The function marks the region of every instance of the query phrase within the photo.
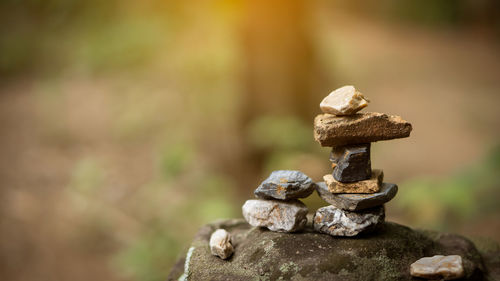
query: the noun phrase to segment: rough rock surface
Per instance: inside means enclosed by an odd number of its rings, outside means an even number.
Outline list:
[[[463,277],[465,273],[464,271],[461,257],[458,255],[452,255],[446,256],[440,255],[436,255],[432,257],[426,257],[422,258],[411,264],[410,268],[410,272],[412,276],[435,280],[435,279],[439,279],[450,280],[461,278]]]
[[[330,174],[324,176],[323,178],[328,188],[331,193],[374,193],[379,192],[381,187],[384,175],[382,170],[378,170],[374,169],[372,172],[372,176],[370,179],[351,183],[343,183],[338,181]]]
[[[345,116],[337,116],[329,114],[322,114],[315,117],[314,124],[314,134],[315,140],[325,147],[334,147],[339,146],[373,142],[398,138],[404,138],[409,136],[412,129],[411,124],[398,116],[393,116],[381,113],[357,113],[357,114]]]
[[[328,188],[324,182],[316,183],[316,189],[319,196],[325,201],[337,207],[345,210],[356,211],[370,208],[382,205],[387,202],[391,200],[396,194],[398,190],[398,186],[396,184],[388,183],[383,183],[381,188],[379,192],[370,194],[335,194],[330,192]]]
[[[370,142],[366,144],[350,145],[333,148],[330,158],[335,165],[332,176],[338,181],[346,183],[355,182],[365,180],[371,178]]]
[[[302,229],[306,226],[308,209],[303,203],[297,200],[287,201],[255,199],[253,200],[247,200],[241,209],[244,217],[250,225],[255,226],[266,227],[270,230],[280,232],[294,232]]]
[[[231,243],[231,237],[229,233],[225,230],[223,229],[217,229],[217,230],[213,232],[210,238],[209,247],[210,245],[211,252],[213,255],[218,256],[223,259],[226,259],[232,255],[234,251],[234,249]]]
[[[277,171],[273,171],[269,177],[261,183],[261,185],[256,189],[254,193],[258,198],[267,199],[272,199],[287,200],[307,197],[315,190],[315,184],[312,179],[300,171],[284,170],[279,170]]]
[[[386,222],[375,232],[350,238],[336,238],[329,235],[314,232],[309,223],[303,232],[293,234],[273,232],[265,229],[251,227],[243,219],[216,221],[201,228],[188,250],[188,258],[181,258],[172,269],[167,280],[176,280],[183,274],[189,280],[195,281],[202,280],[229,280],[233,281],[252,280],[317,280],[352,281],[356,280],[389,281],[412,280],[410,273],[410,264],[424,256],[456,254],[462,256],[466,277],[462,280],[485,280],[486,270],[481,259],[492,266],[489,271],[496,275],[491,276],[491,280],[499,280],[500,272],[494,271],[496,264],[494,260],[500,259],[500,251],[496,250],[487,256],[481,256],[477,249],[469,240],[457,235],[414,230],[398,224]],[[208,246],[211,233],[217,228],[223,228],[231,233],[235,251],[232,257],[227,260],[222,260],[212,255]]]
[[[367,106],[369,101],[358,91],[352,86],[344,86],[333,91],[326,97],[322,101],[320,104],[320,107],[323,112],[336,115],[348,115],[353,114],[357,112],[363,108]]]
[[[340,209],[333,206],[327,206],[319,209],[316,212],[313,219],[313,223],[314,229],[322,233],[325,233],[334,236],[354,236],[360,234],[358,233],[367,232],[373,230],[382,223],[384,222],[385,216],[385,211],[383,206],[377,207],[356,212],[353,212]]]

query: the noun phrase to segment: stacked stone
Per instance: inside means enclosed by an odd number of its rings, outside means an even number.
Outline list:
[[[307,222],[306,216],[308,212],[308,208],[298,199],[307,197],[315,190],[316,185],[311,178],[299,171],[280,170],[272,172],[270,176],[260,184],[254,192],[257,199],[247,200],[242,208],[243,215],[247,222],[252,226],[265,227],[272,231],[283,232],[295,232],[303,229]]]
[[[396,194],[398,189],[397,185],[383,182],[384,175],[382,170],[372,169],[370,154],[371,142],[408,137],[412,129],[411,124],[399,117],[378,113],[356,113],[368,105],[369,101],[352,86],[345,86],[332,92],[321,102],[320,107],[324,113],[316,117],[314,123],[314,130],[315,140],[325,147],[332,147],[330,158],[332,164],[333,172],[323,177],[324,181],[317,184],[317,191],[321,198],[332,205],[318,209],[313,220],[315,230],[335,236],[354,236],[374,229],[384,222],[385,216],[384,204],[392,199]]]

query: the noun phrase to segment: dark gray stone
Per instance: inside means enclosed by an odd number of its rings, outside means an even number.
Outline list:
[[[273,171],[269,177],[261,183],[261,184],[254,192],[255,196],[262,199],[270,199],[287,200],[307,197],[315,190],[315,184],[312,179],[300,171],[284,170],[279,170],[277,171]]]
[[[355,236],[363,232],[369,232],[375,229],[384,222],[385,214],[384,206],[374,207],[376,208],[367,209],[355,212],[340,209],[333,206],[326,206],[317,210],[314,216],[313,221],[314,229],[319,232],[328,234],[334,236]]]
[[[488,261],[500,258],[500,252],[493,253],[486,261],[493,267],[485,268],[482,261],[483,257],[470,241],[458,235],[445,235],[438,233],[417,231],[395,223],[384,222],[377,231],[352,238],[346,237],[341,239],[315,232],[310,225],[302,232],[293,234],[273,232],[265,229],[252,227],[242,219],[218,221],[202,227],[191,244],[186,258],[182,258],[173,268],[167,280],[177,280],[182,275],[189,280],[211,280],[215,281],[226,280],[236,281],[251,280],[313,280],[352,281],[356,280],[389,281],[413,280],[410,274],[410,264],[424,256],[456,254],[462,256],[466,275],[463,280],[484,280],[488,270],[493,281],[500,276],[494,270],[496,263]],[[235,252],[229,259],[223,260],[210,254],[209,241],[211,233],[218,228],[226,229],[231,234]]]
[[[370,142],[366,144],[350,145],[333,148],[330,158],[332,162],[336,164],[332,174],[337,181],[347,183],[355,182],[365,180],[371,178]]]
[[[396,194],[398,190],[398,186],[396,184],[388,183],[383,183],[381,188],[379,192],[370,194],[335,194],[330,192],[328,188],[324,182],[320,182],[316,184],[316,189],[319,196],[325,201],[337,207],[345,210],[354,211],[366,209],[382,205],[385,203],[390,201]]]

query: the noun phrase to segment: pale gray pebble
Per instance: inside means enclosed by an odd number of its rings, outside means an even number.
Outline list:
[[[410,268],[410,272],[412,276],[423,278],[427,279],[450,280],[461,278],[465,276],[465,272],[464,270],[461,256],[457,255],[452,255],[446,256],[440,255],[436,255],[432,257],[426,257],[422,258],[411,264]]]
[[[308,208],[301,202],[297,200],[286,201],[255,199],[246,201],[242,208],[243,215],[246,221],[252,226],[265,227],[272,231],[283,232],[293,232],[298,231],[304,228],[307,222],[307,218]]]
[[[230,257],[233,253],[234,249],[231,242],[231,237],[230,233],[223,229],[218,229],[212,233],[209,244],[212,255],[218,256],[222,259],[226,259]]]

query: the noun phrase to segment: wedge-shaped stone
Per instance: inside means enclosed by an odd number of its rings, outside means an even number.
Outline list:
[[[269,177],[261,183],[261,184],[254,192],[256,197],[264,199],[272,199],[287,200],[307,197],[315,190],[315,184],[312,179],[300,171],[286,170],[279,170],[277,171],[273,171]]]
[[[367,106],[369,101],[358,91],[352,86],[344,86],[333,91],[326,97],[322,101],[320,104],[320,107],[323,112],[336,115],[348,115],[353,114]]]
[[[422,258],[411,264],[410,268],[410,272],[412,276],[435,280],[449,280],[461,278],[465,276],[462,260],[461,256],[457,255],[452,255],[446,256],[440,255],[436,255],[432,257],[426,257]]]
[[[330,174],[324,176],[323,178],[328,189],[332,193],[374,193],[379,192],[383,179],[383,171],[381,170],[373,169],[371,175],[372,173],[371,179],[350,183],[343,183],[338,181]]]
[[[266,227],[271,231],[284,232],[294,232],[304,228],[307,222],[306,216],[308,212],[308,208],[301,202],[297,200],[286,201],[270,200],[256,199],[254,200],[247,200],[242,208],[243,216],[249,224],[253,226]]]
[[[398,188],[396,184],[387,183],[383,183],[381,188],[379,192],[371,194],[335,194],[330,192],[324,182],[316,183],[317,188],[316,189],[320,197],[325,201],[329,203],[338,208],[351,211],[356,211],[370,208],[382,205],[387,202],[391,200],[397,194]]]
[[[382,206],[357,212],[353,212],[340,209],[333,206],[327,206],[317,210],[313,219],[313,226],[316,231],[334,236],[354,236],[360,233],[369,231],[374,229],[379,225],[384,222],[385,214],[384,207]]]
[[[345,145],[359,144],[399,138],[404,138],[409,136],[412,129],[411,124],[398,116],[393,116],[381,113],[357,113],[357,114],[345,116],[337,116],[329,114],[322,114],[315,117],[314,124],[314,134],[315,140],[325,147],[333,147]]]
[[[365,144],[349,145],[333,148],[330,158],[331,162],[336,164],[332,174],[336,180],[344,183],[355,182],[365,180],[371,177],[370,143]]]

